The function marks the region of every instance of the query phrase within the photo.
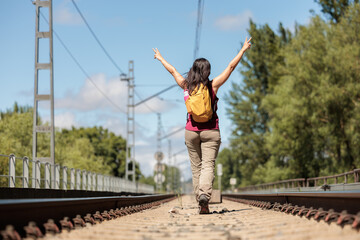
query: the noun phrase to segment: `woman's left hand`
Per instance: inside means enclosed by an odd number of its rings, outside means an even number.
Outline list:
[[[156,48],[154,49],[153,47],[153,50],[155,54],[154,55],[154,59],[157,59],[161,61],[162,57],[158,49]]]
[[[245,44],[244,42],[242,49],[243,50],[245,51],[251,47],[251,42],[250,42],[252,38],[250,37],[248,41],[246,36]]]

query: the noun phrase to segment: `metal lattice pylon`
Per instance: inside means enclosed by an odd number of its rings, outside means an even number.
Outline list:
[[[126,162],[125,175],[126,179],[132,178],[130,179],[135,183],[135,174],[136,176],[135,169],[135,105],[134,94],[135,90],[134,79],[134,62],[129,60],[129,70],[127,78],[121,79],[128,82],[128,93],[127,116],[127,134],[126,141],[127,145],[126,150]]]
[[[162,180],[161,182],[162,174],[162,168],[163,166],[161,162],[162,160],[162,158],[158,158],[160,159],[156,159],[157,161],[155,172],[156,182],[156,192],[160,192],[162,189]],[[162,128],[161,117],[161,113],[157,113],[157,120],[158,118],[157,125],[157,153],[155,154],[162,154],[161,147],[161,132]]]
[[[34,103],[33,126],[33,163],[40,162],[51,163],[49,164],[45,164],[45,174],[50,174],[50,165],[54,166],[55,162],[54,118],[54,99],[53,68],[53,42],[52,19],[52,0],[45,1],[35,0],[34,4],[36,8],[36,17],[35,40],[35,70],[34,93]],[[38,134],[47,134],[50,133],[50,156],[42,157],[38,157],[38,142],[37,140]],[[46,101],[50,102],[50,125],[39,125],[39,118],[38,105],[40,101]],[[39,94],[39,75],[40,71],[49,71],[50,91],[46,94]],[[39,54],[40,50],[39,45],[40,39],[49,39],[49,61],[44,63],[39,61]],[[40,32],[40,12],[41,8],[48,8],[48,31]],[[37,178],[39,169],[33,166],[32,171],[32,188],[40,188],[40,179]],[[54,174],[51,174],[51,181],[45,181],[45,188],[56,188],[54,178]]]

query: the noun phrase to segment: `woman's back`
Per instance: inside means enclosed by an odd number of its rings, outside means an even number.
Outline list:
[[[212,118],[207,122],[198,122],[194,121],[193,117],[189,113],[187,114],[186,125],[185,129],[191,131],[201,131],[208,130],[219,129],[219,120],[218,116],[216,112],[217,110],[217,106],[218,98],[212,88],[212,81],[209,81],[207,87],[209,91],[211,99],[211,106],[213,111]]]
[[[190,114],[187,115],[187,121],[185,129],[185,143],[187,147],[191,164],[194,192],[199,205],[199,214],[205,214],[210,213],[208,203],[212,193],[212,186],[214,179],[215,160],[217,156],[221,141],[219,126],[219,120],[216,112],[218,99],[216,95],[218,90],[227,80],[239,62],[245,52],[251,45],[250,40],[246,39],[243,47],[233,60],[229,64],[225,70],[211,81],[209,81],[210,70],[211,70],[210,64],[206,59],[202,58],[195,60],[192,67],[185,78],[171,65],[163,58],[157,49],[153,49],[155,53],[154,58],[159,60],[163,65],[172,75],[179,86],[185,90],[186,89],[190,94],[202,84],[207,86],[209,90],[211,98],[211,103],[213,110],[212,118],[207,122],[195,122]]]

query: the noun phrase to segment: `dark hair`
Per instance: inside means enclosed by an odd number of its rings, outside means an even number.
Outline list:
[[[211,69],[211,66],[208,60],[204,58],[199,58],[194,61],[193,65],[187,74],[187,75],[184,82],[185,86],[188,90],[190,95],[197,87],[199,87],[200,83],[202,83],[206,86],[209,82],[209,77]]]

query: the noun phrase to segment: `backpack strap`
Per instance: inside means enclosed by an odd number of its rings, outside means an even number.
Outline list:
[[[212,88],[212,81],[209,81],[207,86],[210,94],[211,105],[214,113],[216,112],[215,105],[217,104],[215,104],[217,101],[217,97],[216,97]],[[214,98],[214,102],[213,100]]]

